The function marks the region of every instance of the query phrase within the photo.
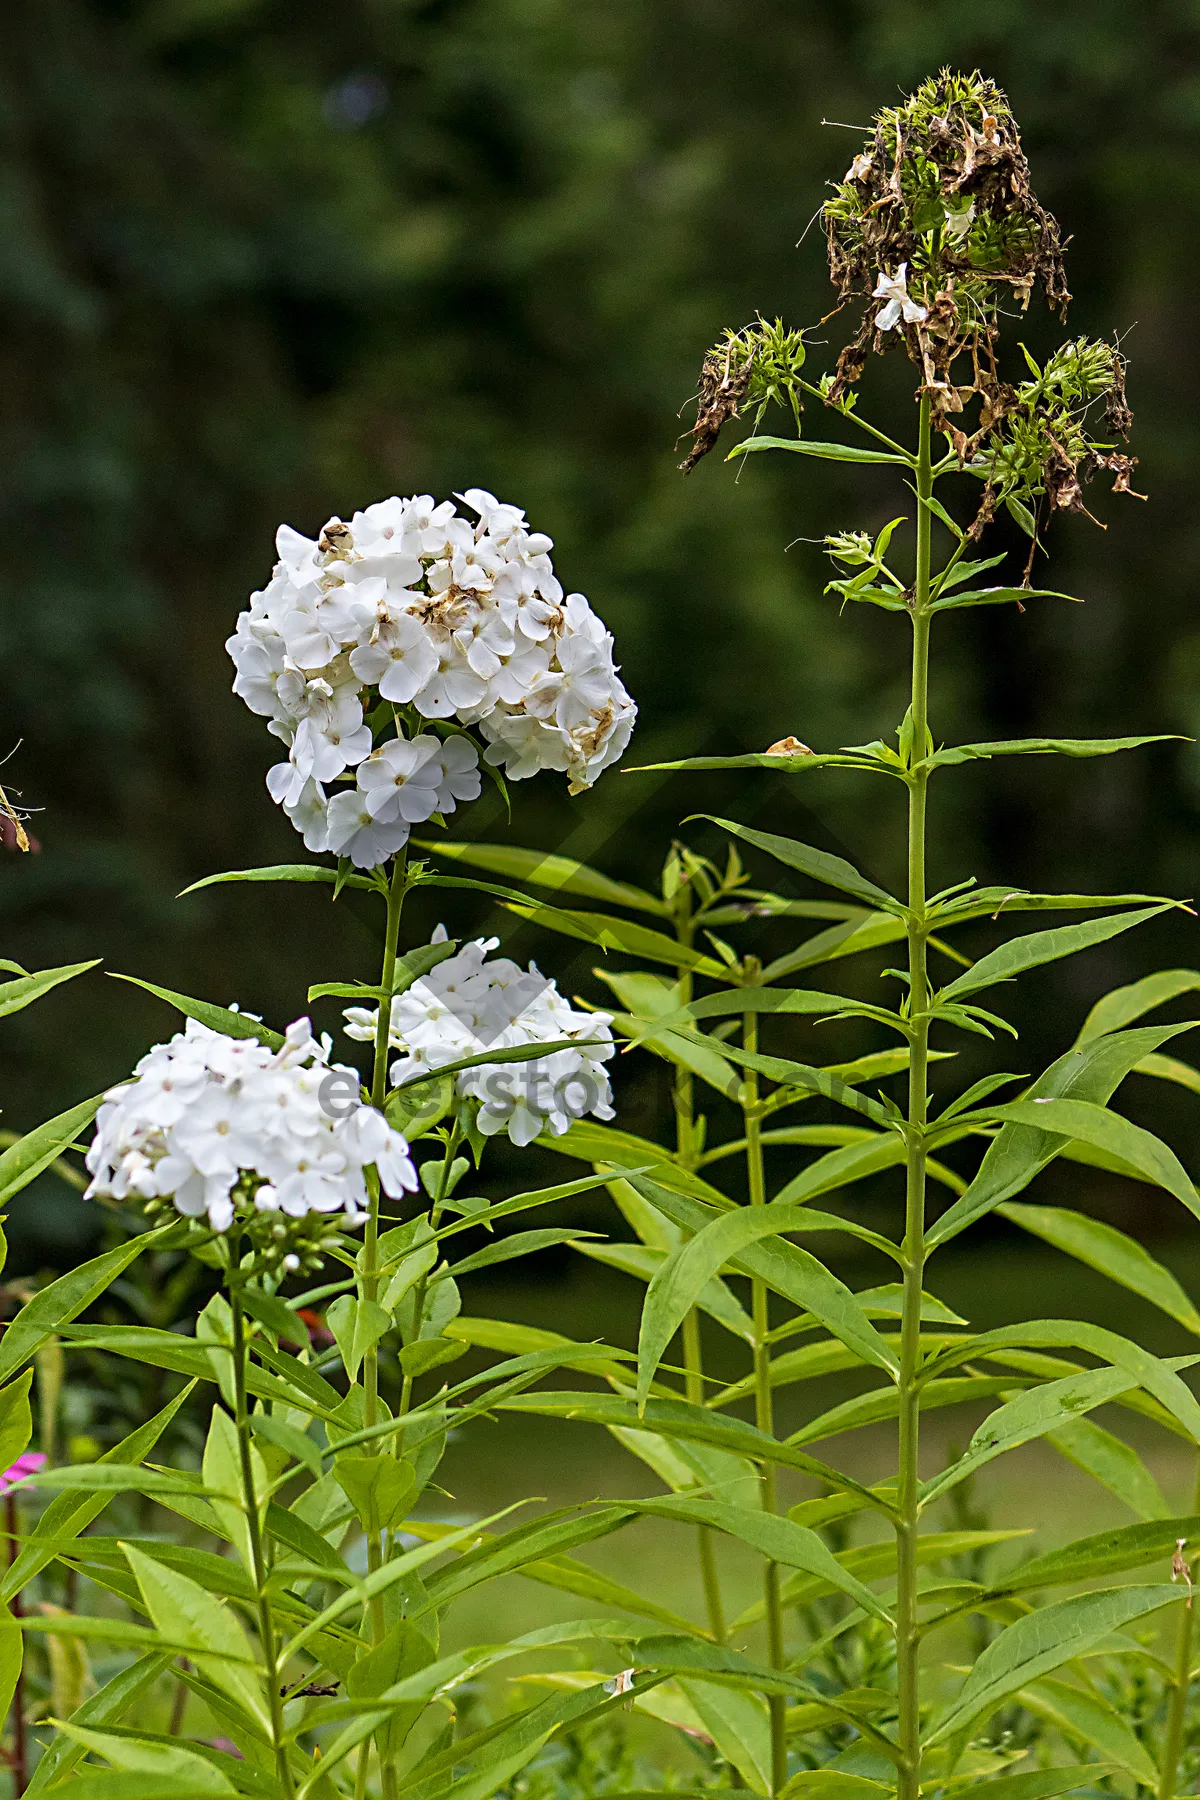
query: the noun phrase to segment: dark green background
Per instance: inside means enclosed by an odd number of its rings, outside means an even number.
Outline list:
[[[608,622],[642,716],[631,760],[754,747],[791,731],[817,748],[891,733],[905,704],[906,634],[892,618],[836,613],[813,536],[903,512],[905,497],[873,472],[763,457],[735,478],[715,456],[684,482],[672,445],[706,345],[757,310],[808,325],[831,305],[819,229],[795,244],[858,141],[822,117],[859,123],[943,63],[982,67],[1010,91],[1041,196],[1071,236],[1072,332],[1125,333],[1144,504],[1090,490],[1107,531],[1075,518],[1055,530],[1050,583],[1087,599],[956,616],[940,630],[933,714],[938,738],[1193,731],[1200,723],[1197,292],[1200,233],[1200,5],[1014,0],[392,0],[331,6],[310,0],[8,0],[0,59],[0,398],[3,744],[42,852],[0,866],[1,952],[36,966],[87,957],[283,1021],[301,1010],[308,981],[370,973],[374,922],[356,906],[299,889],[228,889],[177,903],[175,892],[205,872],[304,854],[261,783],[274,743],[232,695],[223,642],[248,591],[268,576],[279,519],[307,530],[384,494],[488,485],[555,536],[558,571]],[[1188,746],[1097,763],[1024,762],[946,774],[935,809],[934,881],[977,876],[1045,887],[1194,892],[1200,759]],[[701,803],[845,849],[878,880],[899,878],[897,819],[859,786],[648,779],[609,773],[595,793],[569,802],[555,776],[516,789],[514,840],[574,849],[617,873],[651,881],[678,820]],[[175,1021],[157,1004],[96,974],[0,1026],[2,1122],[19,1129],[113,1079]],[[1178,916],[1013,994],[1021,1070],[1059,1051],[1096,993],[1158,965],[1198,961],[1194,919]],[[78,1210],[59,1188],[21,1209],[29,1260],[62,1255]],[[864,398],[893,430],[910,431],[911,370],[895,358],[872,366]],[[1133,1108],[1187,1153],[1195,1101],[1140,1094]],[[538,947],[544,966],[579,984],[588,967],[557,942]],[[1011,334],[1044,349],[1058,331],[1036,308]],[[624,1064],[631,1123],[651,1124],[658,1089],[635,1092]]]

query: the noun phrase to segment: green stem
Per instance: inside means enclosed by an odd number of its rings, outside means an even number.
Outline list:
[[[375,1042],[371,1092],[371,1105],[381,1110],[386,1096],[391,1012],[391,994],[395,976],[401,915],[407,882],[407,850],[403,848],[394,860],[387,901],[384,946],[380,982],[381,993]],[[373,1170],[368,1178],[368,1211],[363,1242],[361,1292],[363,1301],[377,1303],[379,1287],[378,1255],[380,1184]],[[363,1359],[363,1426],[368,1429],[378,1423],[378,1346],[373,1342]],[[387,1633],[385,1602],[383,1594],[375,1596],[370,1603],[371,1643],[377,1646]],[[384,1556],[383,1533],[379,1530],[367,1531],[367,1560],[369,1573],[382,1567]],[[383,1800],[392,1800],[396,1790],[396,1773],[385,1760],[380,1749]],[[374,1438],[363,1446],[367,1454],[384,1454],[384,1440]],[[364,1781],[367,1752],[359,1751]],[[389,1449],[394,1450],[393,1440],[387,1440]]]
[[[773,1398],[770,1376],[768,1285],[759,1277],[752,1278],[753,1355],[755,1390],[755,1422],[760,1431],[773,1436]],[[757,1074],[747,1070],[742,1089],[749,1199],[751,1206],[766,1205],[765,1169],[761,1136]],[[764,1566],[764,1597],[770,1667],[785,1667],[783,1612],[779,1566],[768,1560]],[[786,1698],[775,1694],[767,1696],[771,1727],[772,1795],[780,1793],[787,1781]],[[774,1463],[763,1462],[760,1477],[763,1510],[774,1514],[778,1509]],[[743,1047],[752,1052],[757,1050],[758,1014],[746,1013],[743,1020]]]
[[[462,1142],[462,1134],[457,1114],[446,1141],[445,1154],[429,1218],[431,1230],[435,1232],[438,1228],[449,1189],[450,1176],[455,1155]],[[416,1284],[413,1307],[413,1342],[420,1339],[428,1283],[427,1275],[422,1275]],[[404,1418],[410,1409],[413,1377],[405,1373],[398,1416]]]
[[[294,1800],[295,1789],[288,1757],[276,1635],[267,1585],[269,1573],[253,1471],[251,1426],[247,1400],[245,1320],[238,1286],[230,1284],[236,1429],[239,1451],[239,1460],[263,1660],[273,1742],[280,1785],[286,1800]]]
[[[1189,1587],[1187,1599],[1180,1609],[1177,1632],[1175,1672],[1169,1707],[1156,1800],[1174,1800],[1185,1731],[1190,1684],[1194,1621],[1193,1597]],[[1198,1458],[1196,1487],[1192,1512],[1200,1512],[1200,1458]]]
[[[928,1003],[925,845],[928,772],[913,775],[909,782],[907,934],[913,1033],[909,1068],[904,1275],[899,1391],[899,1474],[897,1538],[896,1641],[900,1752],[898,1800],[918,1800],[921,1766],[917,1568],[919,1505],[919,1397],[921,1305],[925,1256],[926,1125],[928,1106]],[[930,551],[930,511],[925,505],[917,506],[916,574],[914,588],[911,711],[914,762],[924,758],[928,715]],[[929,399],[921,399],[916,485],[919,500],[929,499],[932,490]]]
[[[694,1075],[680,1064],[673,1064],[673,1092],[678,1160],[684,1169],[695,1169],[697,1158],[695,1135]],[[697,1551],[710,1631],[717,1644],[725,1641],[727,1631],[713,1536],[709,1527],[697,1527]],[[683,1340],[686,1398],[695,1405],[704,1404],[704,1373],[699,1309],[693,1306],[684,1319]],[[677,941],[690,949],[695,935],[691,886],[685,882],[675,899],[675,922]],[[681,968],[678,983],[678,1005],[685,1006],[692,1001],[694,983],[690,968]]]

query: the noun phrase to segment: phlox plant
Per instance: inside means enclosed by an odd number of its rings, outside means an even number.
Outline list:
[[[932,626],[964,606],[1058,602],[1031,574],[1056,515],[1082,513],[1089,477],[1133,493],[1121,348],[1077,338],[1042,363],[1000,346],[1002,322],[1039,292],[1059,312],[1068,301],[1057,225],[1036,200],[1009,105],[988,80],[943,74],[880,119],[824,208],[833,282],[862,318],[831,373],[810,382],[806,333],[763,321],[725,335],[704,360],[690,468],[735,417],[783,405],[795,436],[752,436],[735,448],[874,464],[900,481],[907,518],[826,538],[837,600],[891,612],[911,647],[911,700],[893,740],[816,752],[790,737],[761,752],[659,765],[669,770],[764,769],[807,783],[829,766],[865,775],[907,809],[907,880],[894,894],[839,857],[726,817],[719,860],[677,843],[653,892],[564,857],[448,835],[483,786],[555,771],[581,793],[624,752],[635,718],[605,630],[582,595],[563,595],[543,536],[489,493],[384,500],[308,539],[285,527],[274,572],[229,639],[237,691],[287,750],[267,783],[317,861],[227,872],[199,882],[319,883],[372,896],[384,928],[378,977],[317,983],[308,997],[343,1001],[346,1037],[369,1047],[365,1077],[300,1018],[285,1028],[143,981],[187,1023],[121,1082],[0,1153],[0,1200],[69,1151],[94,1116],[89,1195],[125,1236],[36,1295],[0,1339],[0,1471],[30,1444],[29,1360],[53,1341],[183,1378],[178,1390],[96,1461],[13,1476],[12,1507],[52,1499],[13,1543],[0,1616],[0,1699],[18,1680],[22,1630],[64,1659],[95,1642],[113,1656],[97,1689],[58,1707],[35,1768],[14,1736],[16,1790],[118,1800],[244,1794],[262,1800],[469,1800],[562,1787],[548,1745],[576,1746],[574,1792],[636,1766],[586,1730],[632,1707],[712,1748],[693,1792],[719,1781],[777,1799],[908,1800],[970,1788],[985,1800],[1045,1800],[1086,1787],[1172,1797],[1193,1756],[1190,1544],[1200,1510],[1177,1517],[1133,1447],[1086,1415],[1111,1403],[1200,1448],[1200,1407],[1181,1371],[1112,1329],[1049,1318],[978,1332],[930,1291],[937,1250],[993,1212],[1112,1277],[1200,1336],[1200,1311],[1165,1268],[1112,1227],[1017,1197],[1058,1157],[1159,1185],[1200,1217],[1200,1196],[1173,1151],[1110,1104],[1131,1073],[1200,1086],[1166,1047],[1196,1023],[1136,1023],[1200,984],[1195,971],[1167,971],[1106,996],[1040,1076],[995,1073],[955,1091],[954,1045],[1011,1031],[990,989],[1133,929],[1179,903],[1156,895],[1055,895],[970,881],[927,891],[928,796],[934,775],[1000,755],[1115,755],[1151,737],[938,745],[931,723]],[[461,1523],[437,1518],[436,1478],[449,1432],[516,1411],[604,1427],[660,1481],[655,1495]],[[585,1342],[463,1313],[459,1281],[474,1271],[563,1242],[645,1284],[637,1348]],[[1011,1539],[971,1511],[969,1482],[996,1457],[1039,1438],[1096,1478],[1138,1521],[999,1570],[990,1553]],[[601,952],[613,1011],[576,1004],[489,939],[402,944],[405,901],[417,888],[473,892]],[[622,1585],[571,1553],[648,1516],[687,1532],[704,1597],[703,1623]],[[455,1598],[514,1572],[608,1610],[449,1652],[440,1625]],[[214,1291],[190,1331],[77,1320],[145,1253],[193,1258]],[[611,1093],[617,1042],[670,1064],[675,1141],[662,1145],[621,1129]],[[588,1166],[568,1179],[495,1201],[470,1192],[491,1138],[502,1133]],[[877,429],[857,404],[872,354],[896,350],[918,373],[911,443]],[[492,1232],[501,1221],[606,1185],[635,1241],[600,1243],[569,1227]],[[853,1369],[872,1385],[785,1435],[774,1418],[777,1391]],[[963,1452],[921,1478],[922,1416],[965,1401],[992,1407]],[[812,1447],[882,1421],[896,1423],[896,1462],[872,1481]],[[844,959],[896,947],[893,1004],[827,986]],[[865,1248],[888,1278],[854,1292],[803,1240],[833,1233]],[[493,1716],[473,1708],[474,1682],[537,1653],[536,1684]],[[761,1560],[761,1599],[732,1618],[722,1540],[735,1540]],[[1021,578],[988,586],[1004,556],[978,553],[1002,509],[1029,537]],[[902,1181],[905,1223],[894,1237],[861,1217],[856,1182]],[[151,1460],[185,1407],[205,1416],[198,1469]],[[822,1061],[820,1027],[833,1018],[879,1033],[880,1046],[845,1062]],[[751,884],[744,851],[757,857],[837,892],[827,901]],[[704,1362],[701,1317],[737,1341],[742,1372],[718,1380]],[[819,928],[769,961],[746,935],[764,920]],[[67,1602],[18,1616],[20,1592],[53,1567],[65,1572]],[[0,1012],[24,1003],[83,965],[0,986]],[[973,962],[953,942],[957,927],[990,919],[1001,942]],[[1010,914],[1084,913],[1084,920],[1004,937]],[[823,405],[846,429],[829,442],[808,436],[806,403]],[[706,1091],[735,1109],[732,1136],[709,1130]],[[175,1532],[146,1530],[134,1499],[181,1520]],[[469,1347],[500,1358],[462,1379],[450,1370]],[[1173,1617],[1176,1643],[1164,1659],[1152,1633]],[[194,1703],[216,1736],[184,1735]],[[110,1504],[124,1535],[90,1530]],[[819,1488],[789,1505],[793,1477]],[[843,1123],[807,1121],[816,1101]]]
[[[794,737],[742,756],[690,758],[660,770],[769,769],[807,784],[827,767],[856,772],[907,809],[907,880],[892,893],[840,857],[727,817],[711,821],[735,843],[723,865],[677,845],[656,895],[580,865],[502,846],[448,845],[445,855],[602,905],[544,917],[549,928],[619,944],[643,968],[597,971],[618,997],[617,1034],[674,1065],[675,1143],[661,1146],[583,1119],[552,1145],[603,1172],[637,1244],[577,1247],[646,1283],[635,1368],[609,1374],[610,1393],[537,1391],[514,1405],[610,1429],[673,1491],[662,1513],[693,1524],[708,1618],[676,1656],[675,1722],[709,1733],[748,1786],[763,1794],[900,1795],[972,1787],[992,1800],[1030,1800],[1101,1783],[1176,1792],[1187,1722],[1194,1636],[1188,1549],[1200,1529],[1200,1495],[1177,1517],[1133,1447],[1085,1415],[1112,1402],[1199,1446],[1200,1407],[1181,1374],[1196,1358],[1161,1360],[1113,1329],[1047,1318],[978,1333],[927,1290],[937,1251],[993,1212],[1136,1291],[1195,1334],[1200,1316],[1176,1279],[1127,1236],[1074,1211],[1017,1199],[1051,1161],[1064,1157],[1162,1187],[1200,1217],[1200,1195],[1173,1151],[1110,1104],[1132,1072],[1197,1088],[1200,1077],[1166,1049],[1199,1022],[1137,1024],[1148,1012],[1200,987],[1196,971],[1167,971],[1105,996],[1061,1055],[1036,1078],[999,1071],[955,1092],[951,1059],[960,1033],[991,1040],[1013,1032],[991,993],[1026,973],[1111,940],[1178,904],[1161,896],[1052,894],[964,879],[931,894],[926,874],[931,782],[945,771],[1008,755],[1111,756],[1156,741],[1150,736],[939,744],[931,722],[931,643],[968,606],[1055,604],[1072,597],[1033,585],[1034,562],[1059,516],[1085,514],[1084,487],[1098,473],[1132,495],[1124,359],[1118,344],[1074,338],[1042,363],[1000,341],[1037,292],[1059,313],[1068,301],[1057,225],[1036,200],[1010,106],[990,81],[944,73],[883,114],[822,210],[840,308],[862,312],[832,371],[810,381],[806,333],[763,321],[725,335],[704,360],[688,471],[731,419],[751,412],[755,431],[731,456],[776,453],[871,465],[898,478],[903,512],[878,532],[838,531],[824,539],[840,609],[870,604],[894,616],[911,647],[910,702],[892,741],[814,751]],[[1002,1453],[1042,1438],[1108,1489],[1139,1521],[991,1575],[985,1552],[1005,1535],[954,1521],[960,1486]],[[876,427],[858,406],[871,356],[904,353],[917,371],[914,432],[907,444]],[[903,948],[894,1004],[792,982],[886,944]],[[774,1422],[777,1390],[853,1368],[873,1378],[869,1389],[782,1436]],[[994,1401],[964,1450],[934,1474],[919,1465],[922,1418],[933,1407]],[[811,1447],[888,1419],[897,1423],[895,1468],[869,1484]],[[736,1537],[762,1556],[762,1600],[729,1619],[716,1542]],[[803,1241],[833,1233],[870,1248],[892,1279],[855,1293]],[[745,846],[845,898],[799,902],[750,886],[735,847]],[[1122,1632],[1133,1664],[1109,1689],[1154,1694],[1131,1728],[1088,1678],[1086,1659],[1110,1649]],[[737,947],[740,925],[767,915],[828,922],[771,963]],[[901,1172],[905,1223],[895,1238],[865,1222],[853,1185]],[[882,1047],[845,1065],[821,1061],[821,1025],[849,1019],[878,1030]],[[745,1343],[746,1374],[714,1380],[701,1361],[700,1314]],[[998,581],[985,534],[1002,511],[1028,536],[1029,554],[1019,579]],[[728,1141],[712,1141],[696,1101],[698,1084],[736,1102],[741,1121]],[[1052,1722],[1037,1746],[1053,1767],[1005,1775],[1035,1740],[1009,1730],[1014,1710]],[[785,1017],[809,1033],[807,1055],[768,1053],[759,1034]],[[988,919],[1002,941],[973,962],[954,946],[957,928]],[[1082,921],[1004,937],[1013,914],[1091,913]],[[785,1509],[780,1482],[790,1470],[817,1479],[823,1491]],[[808,435],[805,403],[821,405],[846,428],[829,441]],[[756,435],[767,406],[789,410],[795,436]],[[795,1111],[820,1098],[847,1122],[807,1125]],[[1163,1614],[1177,1618],[1177,1643],[1164,1660],[1153,1642]],[[844,1534],[851,1520],[874,1521],[873,1540],[853,1545]],[[904,1104],[873,1084],[891,1074],[904,1081]],[[634,1703],[671,1716],[664,1688]],[[664,1366],[678,1332],[683,1384]]]

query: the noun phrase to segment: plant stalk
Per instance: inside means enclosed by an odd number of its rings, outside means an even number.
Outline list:
[[[681,1167],[692,1171],[696,1165],[694,1078],[691,1070],[672,1063],[677,1154]],[[724,1643],[727,1631],[713,1536],[709,1527],[697,1527],[697,1551],[710,1631],[716,1643]],[[686,1397],[691,1403],[702,1406],[704,1399],[703,1363],[699,1308],[691,1307],[683,1323],[683,1343]],[[690,950],[694,935],[691,882],[684,882],[675,898],[675,924],[677,941]],[[679,969],[678,1005],[687,1006],[693,997],[694,984],[690,967]]]
[[[1176,1661],[1157,1791],[1157,1800],[1173,1800],[1176,1792],[1187,1717],[1194,1627],[1193,1596],[1189,1582],[1189,1590],[1185,1603],[1180,1607],[1176,1644]],[[1200,1458],[1198,1458],[1193,1514],[1200,1511]]]
[[[760,1431],[773,1436],[773,1398],[770,1379],[769,1308],[767,1284],[760,1278],[752,1278],[753,1351],[755,1390],[755,1422]],[[761,1132],[757,1073],[748,1069],[743,1077],[742,1102],[746,1141],[746,1159],[750,1205],[766,1205],[765,1172]],[[779,1567],[773,1560],[764,1563],[764,1596],[769,1666],[782,1669],[785,1665],[783,1610]],[[771,1729],[772,1795],[780,1794],[788,1779],[785,1695],[767,1695]],[[775,1469],[772,1463],[763,1462],[760,1477],[763,1510],[778,1512]],[[753,1053],[758,1047],[758,1014],[746,1013],[743,1018],[743,1047]]]
[[[927,772],[910,777],[908,818],[907,929],[912,1034],[907,1113],[906,1218],[903,1244],[904,1280],[899,1389],[899,1409],[896,1636],[900,1763],[897,1800],[918,1800],[921,1764],[918,1621],[917,1616],[917,1545],[919,1514],[919,1396],[921,1308],[925,1254],[926,1127],[928,1107],[929,990],[927,973],[926,872],[925,868]],[[929,398],[921,399],[916,485],[918,498],[915,581],[912,608],[913,633],[911,703],[913,761],[924,758],[928,716],[930,553],[930,511],[923,503],[932,495]]]
[[[267,1691],[278,1777],[285,1800],[294,1800],[295,1791],[285,1738],[284,1706],[280,1691],[280,1672],[273,1617],[267,1589],[269,1570],[263,1539],[258,1497],[255,1487],[251,1449],[252,1439],[245,1378],[247,1356],[244,1314],[239,1289],[234,1282],[229,1283],[232,1321],[235,1416],[241,1477]]]

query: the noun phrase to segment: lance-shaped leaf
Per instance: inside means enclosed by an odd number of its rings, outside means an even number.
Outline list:
[[[107,1505],[110,1495],[105,1491],[84,1495],[77,1490],[62,1493],[44,1510],[0,1581],[0,1598],[6,1603],[55,1558],[64,1539],[70,1539],[84,1530]],[[102,1456],[96,1466],[140,1464],[194,1390],[194,1383],[188,1383],[164,1408]]]
[[[140,1590],[144,1605],[157,1630],[172,1641],[186,1646],[198,1669],[216,1683],[262,1730],[270,1731],[270,1719],[261,1684],[245,1665],[254,1662],[248,1639],[235,1613],[189,1578],[165,1566],[128,1543],[124,1551]]]
[[[99,1297],[142,1252],[153,1248],[166,1231],[173,1229],[169,1226],[134,1238],[68,1272],[35,1294],[6,1329],[0,1343],[0,1382],[6,1381],[53,1334],[73,1320]]]
[[[1071,1585],[1141,1568],[1158,1561],[1168,1567],[1179,1539],[1193,1546],[1200,1538],[1200,1516],[1192,1515],[1144,1522],[1090,1535],[1019,1566],[988,1592],[998,1596],[1030,1592],[1056,1585]]]
[[[868,1141],[845,1146],[819,1158],[787,1183],[773,1199],[774,1206],[790,1203],[801,1203],[902,1162],[906,1156],[905,1145],[896,1133],[876,1134]]]
[[[1200,972],[1185,969],[1159,971],[1138,981],[1110,992],[1095,1004],[1087,1016],[1076,1042],[1082,1045],[1099,1036],[1119,1030],[1151,1010],[1183,994],[1200,990]]]
[[[1106,1772],[1101,1764],[1090,1763],[1044,1770],[1035,1770],[970,1784],[971,1800],[1054,1800],[1058,1796],[1083,1788],[1094,1788],[1098,1778]]]
[[[891,1125],[891,1117],[879,1102],[858,1092],[846,1082],[828,1070],[786,1059],[743,1050],[733,1045],[722,1044],[722,1053],[729,1061],[763,1075],[780,1085],[823,1096],[884,1126]]]
[[[1133,1776],[1136,1782],[1153,1790],[1158,1782],[1157,1770],[1145,1747],[1117,1710],[1095,1692],[1047,1677],[1028,1688],[1019,1690],[1015,1698],[1018,1704],[1061,1731],[1066,1737],[1092,1745],[1107,1762]]]
[[[921,1487],[922,1506],[927,1505],[994,1458],[1040,1437],[1126,1391],[1136,1383],[1125,1368],[1100,1368],[1040,1386],[1016,1397],[989,1415],[974,1434],[964,1455]]]
[[[71,1716],[74,1725],[102,1727],[118,1722],[172,1661],[169,1652],[147,1654],[117,1674],[95,1693],[89,1696]],[[35,1768],[26,1791],[28,1796],[42,1793],[65,1777],[82,1759],[86,1753],[82,1745],[62,1735],[55,1735]]]
[[[782,438],[771,436],[754,436],[741,442],[730,451],[726,460],[733,460],[749,454],[778,449],[822,459],[855,463],[888,464],[915,469],[915,461],[907,455],[868,449],[857,446],[799,438]]]
[[[670,1252],[664,1249],[654,1249],[642,1244],[593,1244],[579,1242],[576,1246],[582,1253],[595,1260],[649,1283],[661,1269]],[[753,1341],[753,1322],[727,1285],[715,1276],[698,1295],[696,1304],[730,1332],[748,1342]]]
[[[1049,1435],[1047,1440],[1059,1454],[1096,1480],[1141,1519],[1161,1519],[1169,1516],[1171,1510],[1156,1481],[1141,1459],[1131,1447],[1090,1419],[1081,1418]]]
[[[1133,1382],[1153,1396],[1182,1429],[1182,1434],[1200,1445],[1200,1404],[1176,1371],[1192,1367],[1199,1359],[1196,1355],[1162,1360],[1118,1333],[1085,1321],[1050,1319],[1009,1326],[962,1339],[939,1354],[928,1372],[936,1375],[975,1357],[990,1358],[993,1352],[1032,1348],[1067,1348],[1083,1350],[1115,1368],[1125,1370]],[[1020,1368],[1027,1365],[1002,1355],[995,1359]]]
[[[1005,1203],[996,1209],[1005,1218],[1145,1298],[1193,1332],[1200,1335],[1200,1315],[1174,1276],[1135,1240],[1105,1223],[1069,1209],[1037,1206],[1027,1203]]]
[[[110,971],[112,977],[136,985],[213,1030],[238,1039],[254,1038],[271,1049],[278,1050],[284,1043],[284,1037],[250,1015],[181,994],[142,979]]]
[[[627,906],[631,909],[669,917],[671,909],[662,899],[634,885],[616,880],[572,858],[505,844],[446,842],[413,839],[414,843],[442,858],[480,868],[506,878],[520,880],[551,890],[572,893],[603,903]]]
[[[506,910],[563,934],[659,964],[692,971],[715,980],[725,980],[725,966],[712,957],[644,925],[603,914],[552,909],[539,911],[533,902],[515,900],[507,903]]]
[[[80,1132],[91,1122],[104,1098],[101,1094],[70,1108],[27,1133],[0,1154],[0,1206],[6,1206],[14,1196],[54,1162],[75,1140]]]
[[[1168,1585],[1132,1586],[1084,1594],[1039,1610],[1011,1624],[983,1650],[955,1699],[936,1715],[926,1742],[931,1747],[995,1711],[1009,1696],[1035,1679],[1086,1653],[1112,1633],[1179,1600],[1179,1589]]]
[[[778,1515],[713,1500],[682,1496],[633,1502],[640,1511],[648,1515],[702,1524],[739,1539],[771,1561],[803,1571],[842,1592],[883,1623],[891,1623],[889,1616],[874,1594],[842,1566],[815,1532]]]
[[[845,859],[782,836],[761,832],[713,815],[700,814],[695,817],[706,819],[810,878],[849,893],[869,906],[900,916],[905,913],[902,903],[865,877]]]
[[[899,771],[888,767],[872,757],[842,753],[816,753],[810,751],[797,754],[774,752],[753,752],[729,756],[703,756],[646,765],[634,765],[624,773],[690,771],[738,768],[766,768],[783,775],[802,774],[821,767],[846,768],[876,773],[898,775]]]
[[[1079,604],[1078,597],[1059,591],[1003,586],[954,593],[931,603],[930,612],[974,606],[1016,603],[1019,607],[1032,598],[1063,598]]]
[[[497,1402],[496,1409],[549,1417],[573,1418],[607,1427],[655,1432],[660,1435],[713,1446],[754,1461],[765,1461],[800,1470],[842,1492],[853,1494],[869,1506],[892,1517],[894,1511],[888,1501],[827,1464],[741,1420],[718,1417],[704,1407],[681,1400],[650,1398],[642,1409],[632,1396],[583,1391],[559,1392],[540,1390]]]
[[[946,747],[924,759],[914,768],[924,770],[976,760],[987,760],[999,756],[1055,754],[1076,758],[1104,756],[1162,741],[1178,741],[1178,734],[1154,734],[1143,736],[1102,739],[1039,738],[996,741]]]
[[[378,888],[378,883],[367,876],[353,873],[342,874],[340,879],[338,870],[314,864],[284,864],[218,873],[205,877],[185,888],[177,897],[181,898],[213,885],[241,882],[260,883],[310,883],[357,887],[367,889]]]
[[[1070,1140],[1061,1133],[1034,1126],[1005,1124],[989,1147],[978,1172],[964,1194],[931,1226],[926,1239],[930,1248],[943,1243],[998,1204],[1019,1194]],[[1107,1035],[1070,1050],[1041,1074],[1028,1091],[1024,1099],[1067,1098],[1103,1105],[1138,1062],[1175,1036],[1194,1027],[1195,1021],[1173,1026],[1140,1028]]]
[[[1028,970],[1077,953],[1111,939],[1170,909],[1170,902],[1133,912],[1029,934],[1012,940],[981,958],[937,994],[939,1002],[952,1001],[1010,979]]]
[[[709,1281],[746,1248],[763,1238],[779,1235],[795,1224],[805,1224],[799,1209],[776,1205],[740,1209],[713,1220],[668,1259],[649,1285],[643,1309],[638,1350],[638,1397],[644,1401],[669,1342]],[[793,1280],[804,1296],[799,1302],[864,1360],[896,1376],[899,1367],[891,1351],[861,1311],[850,1290],[808,1253],[794,1246]]]
[[[547,1133],[537,1140],[538,1146],[594,1164],[625,1169],[641,1166],[664,1184],[713,1205],[726,1206],[730,1203],[723,1193],[694,1173],[680,1166],[673,1151],[645,1139],[584,1117],[573,1122],[560,1137]]]
[[[1172,1150],[1156,1136],[1105,1107],[1086,1100],[1047,1097],[1014,1102],[995,1109],[995,1116],[1002,1121],[1055,1131],[1067,1139],[1077,1139],[1117,1158],[1151,1184],[1160,1186],[1182,1202],[1194,1214],[1200,1218],[1200,1196]]]
[[[472,1068],[495,1064],[533,1062],[565,1049],[577,1050],[601,1042],[581,1031],[576,1036],[543,1043],[529,1043],[511,1048],[500,1048],[487,1050],[406,1079],[393,1093],[406,1093]]]
[[[667,1010],[640,1028],[631,1038],[625,1049],[631,1050],[653,1032],[686,1027],[699,1020],[742,1016],[746,1014],[780,1014],[829,1015],[845,1003],[839,995],[813,990],[751,987],[737,992],[707,995],[683,1007]]]
[[[97,966],[99,958],[84,962],[43,970],[0,984],[0,1017],[5,1017],[20,1011],[55,987]]]
[[[1142,906],[1152,904],[1174,904],[1161,896],[1141,893],[1108,895],[1046,894],[1015,888],[972,888],[969,892],[931,903],[928,917],[941,928],[983,917],[1000,917],[1010,913],[1029,911],[1095,910],[1123,906]]]

